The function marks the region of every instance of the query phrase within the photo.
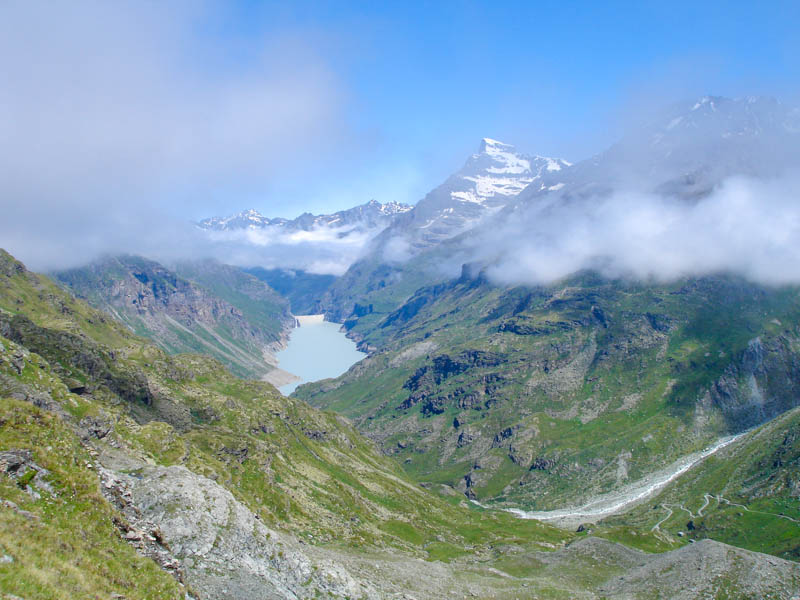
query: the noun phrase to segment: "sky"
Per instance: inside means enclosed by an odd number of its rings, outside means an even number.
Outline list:
[[[131,248],[145,236],[151,245],[174,243],[175,233],[157,224],[228,214],[253,206],[269,216],[294,217],[302,212],[330,212],[374,200],[413,203],[461,166],[485,136],[515,144],[521,151],[578,161],[604,149],[649,111],[676,99],[711,94],[731,96],[761,94],[796,100],[800,78],[799,2],[436,2],[123,2],[5,0],[0,5],[0,207],[6,217],[0,225],[0,243],[41,269],[87,259],[100,251]]]

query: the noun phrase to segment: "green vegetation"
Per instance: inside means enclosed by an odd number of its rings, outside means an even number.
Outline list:
[[[800,321],[800,302],[795,288],[765,289],[735,277],[710,277],[665,284],[602,280],[589,272],[548,287],[511,289],[492,285],[479,276],[420,289],[396,310],[382,312],[377,309],[347,323],[353,333],[378,351],[338,379],[301,386],[295,394],[317,407],[334,410],[352,418],[358,429],[379,442],[384,452],[396,456],[416,481],[443,484],[494,504],[546,508],[576,502],[638,478],[726,434],[744,430],[793,407],[800,396],[800,385],[790,369],[797,359],[798,335],[792,324]]]
[[[301,315],[308,314],[316,314],[320,312],[319,302],[327,290],[336,279],[333,275],[309,273],[301,270],[267,269],[260,267],[245,269],[245,271],[266,283],[289,301],[293,314]]]
[[[201,261],[180,264],[174,272],[152,261],[136,256],[109,257],[87,266],[57,273],[55,277],[69,290],[123,322],[136,334],[149,338],[169,353],[198,352],[209,355],[219,360],[235,374],[244,377],[260,378],[274,369],[265,361],[264,352],[280,343],[291,322],[287,301],[258,279],[236,268],[211,261]]]
[[[130,585],[126,568],[154,579],[137,597],[167,597],[176,589],[173,580],[142,559],[128,560],[136,554],[120,538],[114,526],[114,511],[98,492],[98,482],[80,438],[101,452],[110,443],[138,459],[165,465],[182,465],[221,484],[265,522],[318,544],[355,551],[395,549],[430,560],[450,560],[501,544],[518,543],[531,551],[561,547],[574,536],[544,524],[441,499],[412,482],[393,460],[383,456],[339,415],[317,411],[301,401],[283,397],[268,383],[238,379],[212,358],[195,355],[169,355],[56,287],[45,278],[28,272],[8,255],[0,256],[0,396],[18,400],[4,400],[0,449],[34,450],[34,461],[61,477],[58,490],[76,490],[57,503],[48,496],[34,502],[23,501],[18,483],[0,476],[7,498],[24,510],[39,510],[48,524],[47,534],[23,552],[11,538],[1,540],[15,562],[0,566],[16,580],[15,587],[24,597],[104,596]],[[119,562],[98,559],[84,582],[69,574],[95,553],[119,557]],[[85,550],[77,541],[66,543],[48,566],[39,562],[58,537],[79,538],[92,549]],[[88,502],[94,507],[88,514],[94,529],[74,528],[67,533],[78,509],[87,510]],[[0,508],[11,532],[21,524],[19,515],[9,508]],[[32,407],[34,400],[47,411]]]
[[[752,550],[772,554],[795,561],[800,560],[800,409],[794,409],[761,426],[680,477],[654,498],[626,514],[607,519],[599,528],[600,535],[631,545],[630,540],[619,536],[620,531],[637,531],[658,539],[663,547],[676,547],[691,541],[709,538]]]
[[[132,599],[182,599],[185,593],[174,579],[149,559],[143,558],[123,539],[112,522],[119,517],[100,493],[98,477],[91,467],[92,459],[71,430],[54,414],[41,411],[27,402],[2,397],[0,401],[0,451],[28,448],[36,465],[46,470],[46,488],[37,489],[30,479],[0,476],[0,495],[3,504],[0,510],[0,589],[5,593],[32,600],[47,599],[112,597],[116,593]],[[34,490],[38,498],[27,490]]]

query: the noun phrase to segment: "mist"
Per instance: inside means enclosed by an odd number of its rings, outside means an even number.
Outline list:
[[[204,239],[203,245],[197,252],[204,252],[223,262],[244,267],[256,266],[300,270],[316,274],[342,275],[352,263],[362,256],[369,246],[369,242],[380,232],[380,228],[361,230],[338,227],[319,226],[309,230],[286,230],[278,225],[254,229],[250,228],[221,231],[203,231],[201,235]]]
[[[584,269],[589,269],[611,278],[631,278],[664,282],[684,277],[720,273],[736,273],[756,282],[771,285],[800,283],[800,171],[768,179],[739,176],[728,177],[708,195],[696,201],[632,190],[574,200],[553,192],[530,206],[513,212],[481,229],[481,235],[471,237],[466,256],[467,260],[483,264],[490,279],[501,284],[548,284]]]
[[[39,271],[80,265],[105,252],[133,252],[154,256],[193,255],[202,244],[189,221],[207,215],[220,198],[248,189],[268,189],[270,181],[288,170],[308,168],[304,162],[327,154],[341,137],[342,84],[314,48],[314,35],[264,37],[246,41],[250,46],[220,52],[214,41],[214,24],[225,21],[224,5],[196,2],[155,3],[145,2],[11,2],[0,7],[0,131],[3,143],[0,153],[0,244]],[[238,210],[240,200],[232,196],[230,204]]]

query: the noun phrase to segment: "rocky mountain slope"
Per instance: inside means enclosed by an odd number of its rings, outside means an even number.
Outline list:
[[[484,137],[477,152],[469,157],[464,166],[422,199],[410,210],[397,217],[373,242],[364,257],[354,263],[340,279],[333,283],[322,302],[323,308],[333,320],[342,321],[350,315],[355,305],[366,306],[393,307],[421,286],[448,277],[435,251],[442,243],[476,227],[507,206],[514,197],[528,187],[543,190],[546,177],[558,179],[560,173],[572,165],[566,160],[518,153],[513,146]],[[557,182],[548,180],[547,187],[560,188]]]
[[[674,481],[654,498],[626,513],[606,519],[598,525],[598,529],[613,532],[635,529],[641,532],[654,532],[666,547],[674,547],[686,539],[697,540],[709,537],[745,548],[765,552],[796,561],[800,559],[800,409],[793,409],[747,434]]]
[[[55,273],[56,279],[74,293],[124,322],[134,333],[150,338],[168,352],[201,352],[217,358],[238,375],[258,378],[277,376],[272,353],[282,345],[293,323],[286,300],[262,282],[236,268],[209,261],[180,264],[174,272],[153,261],[133,256],[106,257],[85,267]]]
[[[684,280],[668,285],[647,285],[582,276],[542,288],[505,288],[466,274],[460,280],[420,290],[408,302],[385,318],[367,339],[380,349],[336,380],[303,385],[294,393],[312,404],[346,414],[387,453],[398,457],[416,479],[444,484],[472,497],[511,506],[549,508],[597,494],[638,478],[724,435],[749,429],[797,405],[800,362],[797,350],[799,309],[797,288],[765,289],[732,276]]]
[[[432,246],[474,227],[490,215],[505,207],[509,200],[534,183],[534,188],[541,188],[544,175],[558,178],[558,173],[572,165],[563,159],[527,155],[517,152],[513,146],[485,137],[481,142],[478,152],[472,155],[461,169],[428,194],[403,216],[398,218],[382,236],[383,240],[396,240],[395,245],[402,243],[411,252]],[[385,253],[391,254],[393,250],[391,246],[382,248]]]
[[[278,394],[269,384],[235,379],[215,359],[194,355],[171,355],[129,332],[126,327],[68,294],[2,252],[0,256],[0,559],[0,589],[4,594],[33,599],[73,597],[190,598],[204,599],[349,597],[378,598],[451,598],[455,595],[493,598],[634,597],[659,593],[688,598],[705,591],[719,597],[790,597],[800,589],[797,564],[707,541],[662,555],[650,555],[601,539],[566,533],[538,523],[470,507],[456,497],[447,502],[411,482],[393,460],[382,456],[343,419]],[[710,576],[696,579],[697,567]]]
[[[245,268],[246,272],[265,282],[289,301],[292,313],[297,315],[314,314],[320,314],[321,310],[319,304],[322,297],[336,279],[334,275],[327,275],[317,274],[295,269],[267,269],[260,267]]]
[[[587,269],[540,284],[512,285],[494,277],[499,264],[514,265],[516,250],[497,235],[514,225],[521,241],[526,231],[541,233],[534,221],[569,206],[568,215],[579,215],[626,185],[688,206],[706,197],[731,173],[769,178],[799,163],[795,111],[769,99],[706,99],[675,107],[598,157],[541,176],[541,180],[507,201],[503,209],[466,233],[440,242],[403,263],[388,264],[375,254],[358,263],[332,288],[330,314],[344,319],[348,331],[373,355],[339,379],[301,387],[296,394],[315,405],[345,413],[387,453],[398,456],[414,477],[506,506],[548,508],[619,487],[723,436],[753,427],[795,406],[800,376],[797,348],[797,288],[759,285],[726,273],[696,277],[676,276],[664,280],[601,274],[605,256],[596,257],[597,269]],[[441,265],[464,262],[461,277],[450,278]],[[555,226],[541,240],[559,237]],[[338,297],[335,289],[350,289]]]
[[[329,288],[322,306],[332,320],[343,322],[351,316],[362,317],[369,307],[385,316],[409,298],[417,289],[457,277],[462,263],[516,264],[521,241],[534,246],[539,237],[543,246],[559,236],[560,224],[552,221],[553,211],[564,210],[566,221],[589,212],[617,193],[646,195],[690,204],[707,197],[729,177],[743,176],[769,180],[796,169],[800,161],[800,108],[762,97],[730,98],[705,97],[668,107],[637,126],[607,150],[573,165],[552,159],[541,159],[534,176],[520,177],[518,185],[507,187],[508,196],[497,195],[480,203],[463,202],[451,195],[466,186],[479,187],[474,165],[482,165],[484,177],[494,177],[492,171],[515,170],[513,164],[525,157],[512,153],[513,158],[486,168],[493,159],[486,148],[468,161],[464,172],[454,175],[378,236],[369,251]],[[576,247],[566,247],[562,253],[576,252]],[[553,223],[543,231],[538,223]],[[370,316],[365,323],[376,321]],[[526,187],[520,184],[531,179]]]

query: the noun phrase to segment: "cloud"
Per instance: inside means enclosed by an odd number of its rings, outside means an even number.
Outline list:
[[[547,284],[583,269],[593,269],[608,277],[630,277],[661,281],[720,272],[734,272],[763,284],[800,284],[800,174],[796,172],[767,180],[739,176],[728,178],[705,198],[694,201],[636,191],[619,191],[609,195],[570,200],[558,194],[550,194],[536,203],[483,231],[469,247],[469,259],[487,265],[487,273],[494,281],[505,284]]]
[[[380,227],[372,229],[358,229],[350,227],[335,227],[319,226],[309,230],[288,230],[280,226],[222,231],[198,231],[201,247],[199,251],[206,252],[227,263],[242,266],[262,266],[266,268],[280,268],[301,269],[312,273],[340,275],[364,253],[369,243],[380,231]]]
[[[203,215],[206,200],[235,180],[263,186],[284,169],[307,169],[312,158],[328,151],[340,134],[343,88],[324,60],[313,52],[314,38],[264,36],[218,44],[214,37],[226,34],[214,25],[226,18],[225,5],[199,2],[7,2],[0,4],[0,137],[4,141],[0,150],[0,243],[35,268],[44,269],[80,264],[102,252],[143,252],[162,243],[162,253],[176,252],[176,243],[186,243],[185,252],[193,252],[197,240],[183,219]]]
[[[384,260],[391,264],[398,263],[402,263],[408,261],[414,254],[411,244],[405,237],[397,235],[389,239],[383,247],[382,254]]]

